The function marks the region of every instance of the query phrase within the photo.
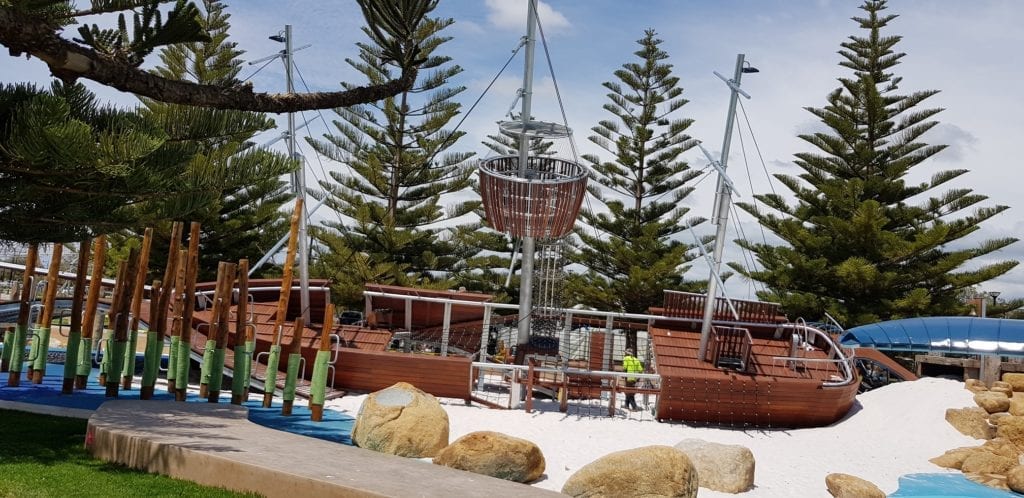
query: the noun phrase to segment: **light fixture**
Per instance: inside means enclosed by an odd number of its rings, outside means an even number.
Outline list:
[[[744,61],[744,66],[741,71],[744,73],[758,73],[759,71],[757,68],[750,65],[749,62]]]
[[[281,43],[285,43],[286,42],[286,38],[280,33],[268,37],[268,39]]]

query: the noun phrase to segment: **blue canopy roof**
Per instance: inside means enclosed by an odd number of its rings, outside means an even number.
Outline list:
[[[883,350],[976,354],[993,354],[1005,356],[1024,356],[1024,320],[1018,320],[966,317],[924,317],[888,321],[860,326],[848,330],[840,336],[840,344],[849,347],[867,347]]]

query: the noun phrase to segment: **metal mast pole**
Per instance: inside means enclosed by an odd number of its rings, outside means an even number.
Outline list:
[[[536,30],[536,0],[528,0],[527,32],[525,40],[525,54],[521,117],[523,123],[519,146],[519,173],[521,177],[526,177],[529,157],[529,140],[527,132],[531,118],[533,71]],[[528,344],[531,328],[533,273],[535,254],[535,239],[528,236],[522,239],[522,256],[519,309],[518,336],[517,344]]]
[[[299,242],[299,255],[300,299],[302,314],[305,323],[310,324],[309,272],[308,268],[309,250],[307,230],[307,218],[305,210],[306,202],[306,189],[304,163],[297,155],[295,149],[295,124],[294,113],[288,112],[287,117],[288,128],[287,139],[288,158],[300,159],[300,165],[298,170],[292,174],[292,182],[293,192],[303,199],[303,213],[300,213],[298,234]],[[283,57],[286,68],[286,77],[287,93],[294,94],[293,75],[292,25],[285,25],[285,50]]]
[[[738,54],[733,80],[725,82],[730,86],[731,94],[727,115],[724,140],[721,153],[720,166],[715,203],[712,215],[712,222],[717,228],[712,257],[713,262],[709,279],[697,359],[704,362],[711,330],[713,315],[716,304],[718,277],[722,260],[731,203],[731,190],[725,177],[733,128],[733,124],[738,97],[741,90],[739,89],[744,67],[744,54]]]

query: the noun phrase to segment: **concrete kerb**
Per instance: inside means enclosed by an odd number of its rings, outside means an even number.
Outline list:
[[[234,490],[255,492],[268,497],[321,496],[422,496],[426,497],[561,496],[557,493],[517,483],[448,468],[417,460],[403,458],[266,428],[248,421],[246,408],[228,404],[179,403],[163,401],[113,400],[105,403],[89,418],[86,444],[92,456],[141,470]]]
[[[94,410],[53,406],[44,404],[30,403],[14,401],[0,400],[0,409],[4,409],[30,413],[55,416],[84,419],[88,419],[94,414]]]

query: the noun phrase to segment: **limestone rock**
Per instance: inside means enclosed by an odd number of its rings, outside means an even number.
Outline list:
[[[965,459],[960,469],[965,473],[994,474],[1003,474],[1017,464],[1017,460],[986,451],[979,451],[971,454]]]
[[[519,482],[531,482],[540,477],[545,469],[545,460],[539,447],[530,441],[491,431],[481,431],[467,434],[440,451],[434,459],[433,463],[488,476]]]
[[[1011,400],[1009,410],[1008,410],[1011,415],[1018,416],[1024,416],[1024,396],[1019,396],[1015,394]]]
[[[873,483],[858,477],[847,474],[837,473],[827,475],[825,480],[828,491],[833,497],[840,498],[885,498],[885,493]]]
[[[963,462],[972,454],[978,451],[984,451],[977,447],[962,447],[946,451],[943,455],[930,459],[929,461],[941,467],[960,470],[962,466]]]
[[[1002,381],[1008,383],[1014,391],[1024,391],[1024,373],[1019,373],[1007,372],[1002,375]]]
[[[970,391],[976,393],[988,391],[988,387],[978,379],[967,379],[965,382],[965,388]]]
[[[696,498],[698,489],[698,476],[694,465],[685,453],[672,447],[656,445],[621,451],[606,455],[582,467],[565,482],[561,492],[574,497],[630,497],[653,496],[688,498]]]
[[[674,447],[686,453],[695,466],[699,480],[699,486],[716,491],[730,493],[740,493],[750,490],[754,484],[755,461],[752,452],[746,447],[739,445],[727,445],[705,441],[698,439],[685,439]]]
[[[1012,414],[1007,412],[1000,412],[998,413],[990,414],[988,418],[989,423],[997,426],[1002,419],[1008,417],[1012,416]]]
[[[999,474],[993,474],[965,473],[963,476],[970,480],[989,487],[1008,491],[1009,489],[1005,475]]]
[[[1017,493],[1024,493],[1024,465],[1017,465],[1009,470],[1006,474],[1006,484],[1008,485],[1009,489]]]
[[[1010,398],[1004,393],[992,391],[988,391],[975,394],[974,399],[975,403],[989,413],[1005,412],[1009,410],[1010,406]]]
[[[1024,449],[1024,417],[1020,416],[1012,416],[1002,418],[996,432],[998,436],[1006,439],[1020,449]]]
[[[1013,392],[1013,387],[1011,386],[1013,385],[1008,382],[1002,381],[994,381],[991,387],[993,390],[997,388],[1004,389],[1002,388],[1008,389]]]
[[[1007,439],[1002,437],[997,437],[986,442],[980,447],[983,449],[992,453],[1016,460],[1020,457],[1021,451],[1017,446]]]
[[[1013,395],[1013,391],[1011,387],[993,386],[989,391],[994,392],[1001,393],[1009,397]]]
[[[371,394],[362,403],[352,431],[352,440],[357,446],[384,453],[413,458],[431,457],[448,445],[449,431],[449,422],[447,414],[435,397],[416,388],[408,383],[401,382],[382,390]]]
[[[951,408],[946,410],[945,419],[955,428],[963,434],[978,439],[991,439],[994,435],[994,429],[987,420],[988,412],[979,407],[970,407],[958,409]]]

